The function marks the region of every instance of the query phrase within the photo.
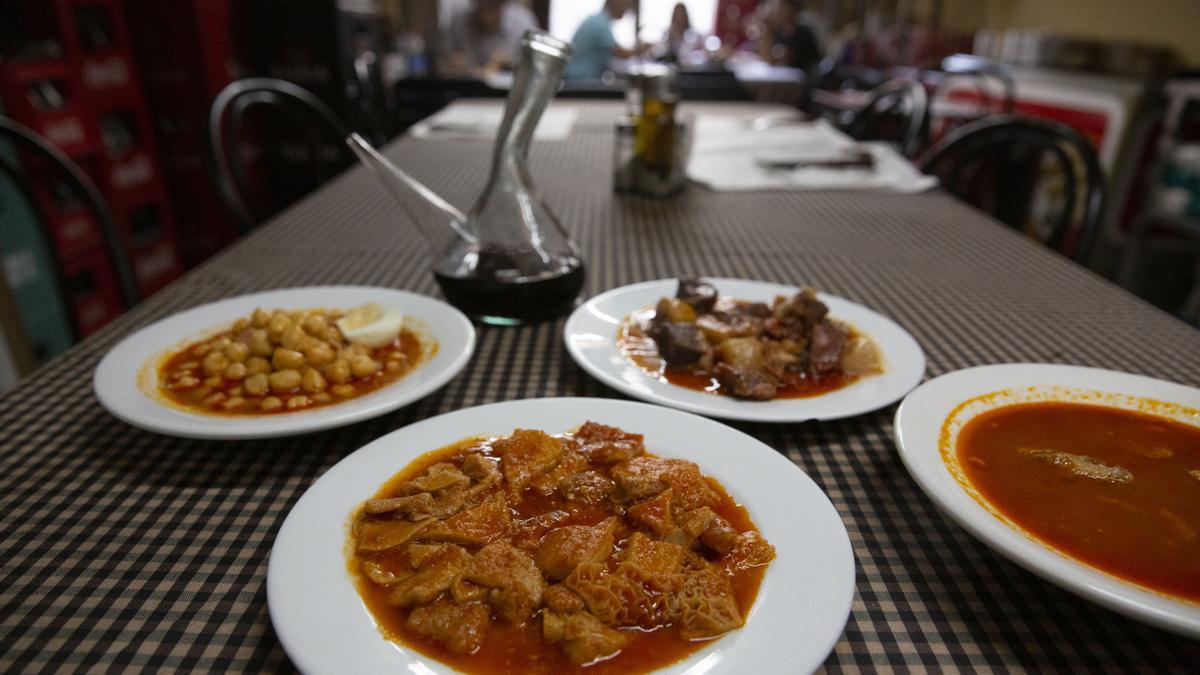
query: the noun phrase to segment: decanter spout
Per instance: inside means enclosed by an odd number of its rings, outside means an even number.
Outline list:
[[[444,229],[430,227],[428,218],[422,218],[411,210],[412,202],[423,203],[440,214],[459,239],[474,243],[477,237],[468,229],[468,217],[429,188],[390,162],[357,133],[350,133],[345,142],[355,154],[389,190],[398,203],[406,210],[425,238],[437,249],[441,249],[439,242],[447,237]]]

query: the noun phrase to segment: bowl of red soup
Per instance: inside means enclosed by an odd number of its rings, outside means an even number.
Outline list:
[[[1123,614],[1190,636],[1200,636],[1200,503],[1200,390],[1187,386],[1125,373],[1058,365],[1012,364],[966,369],[932,380],[908,395],[896,416],[895,433],[902,460],[926,494],[965,529],[1020,565],[1065,588]]]

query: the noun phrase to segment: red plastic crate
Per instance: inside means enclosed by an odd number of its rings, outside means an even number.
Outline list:
[[[130,200],[118,200],[113,205],[115,219],[126,249],[129,253],[131,266],[141,296],[145,298],[182,274],[183,268],[178,246],[176,230],[166,203],[165,195],[160,188],[154,195]]]
[[[90,335],[120,315],[124,311],[116,275],[108,256],[103,249],[95,249],[64,264],[64,283],[68,307],[74,322],[82,336]]]
[[[96,151],[99,144],[98,130],[90,115],[75,71],[68,60],[60,59],[51,61],[22,62],[16,61],[0,63],[0,98],[7,116],[27,126],[48,139],[69,156]],[[43,94],[39,93],[40,88],[48,83],[51,87]]]

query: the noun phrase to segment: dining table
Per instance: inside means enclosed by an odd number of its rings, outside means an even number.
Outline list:
[[[478,326],[477,348],[467,367],[444,387],[407,407],[351,426],[295,437],[250,441],[206,441],[164,436],[134,428],[107,414],[93,394],[93,369],[113,344],[140,328],[197,305],[261,290],[331,284],[380,285],[440,297],[429,266],[433,256],[410,218],[425,216],[419,208],[403,209],[364,167],[352,167],[29,376],[0,402],[0,672],[164,670],[287,671],[294,669],[271,627],[265,583],[272,544],[286,515],[307,488],[340,459],[383,434],[435,415],[491,402],[538,397],[621,397],[578,368],[563,345],[564,317],[519,327]],[[1071,364],[1126,371],[1200,387],[1200,332],[938,189],[917,193],[785,190],[718,192],[694,186],[666,200],[616,194],[611,186],[614,124],[623,111],[623,102],[559,101],[579,110],[568,138],[533,143],[529,161],[535,186],[579,246],[587,265],[584,298],[630,283],[685,275],[742,278],[816,287],[891,317],[914,336],[927,355],[926,379],[980,364],[1023,362]],[[846,526],[855,556],[856,592],[845,631],[823,665],[824,670],[880,672],[906,670],[1195,672],[1200,663],[1200,642],[1120,616],[1043,580],[976,540],[937,509],[908,474],[893,442],[895,405],[845,420],[782,424],[730,423],[788,458],[826,493]],[[423,139],[401,136],[383,149],[390,159],[461,209],[468,209],[488,177],[493,142],[485,138]],[[686,103],[694,111],[755,117],[763,108],[749,103]],[[499,101],[464,101],[453,105],[502,105]],[[806,514],[794,514],[802,532]]]

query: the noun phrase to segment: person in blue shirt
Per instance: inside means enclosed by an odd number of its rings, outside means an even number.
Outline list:
[[[623,48],[616,43],[611,30],[611,23],[623,17],[630,7],[632,0],[607,0],[602,10],[584,20],[573,35],[574,56],[565,68],[565,77],[569,79],[592,80],[600,79],[613,58],[629,58],[637,54],[637,51]]]

